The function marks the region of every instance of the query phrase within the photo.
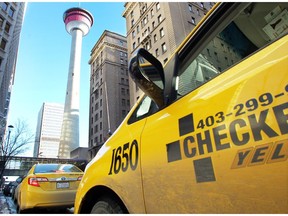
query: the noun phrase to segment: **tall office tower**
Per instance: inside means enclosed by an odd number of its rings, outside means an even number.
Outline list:
[[[7,124],[7,120],[10,101],[12,86],[14,83],[15,72],[16,66],[18,49],[21,29],[24,15],[25,11],[25,3],[21,2],[1,2],[0,5],[0,144],[4,137],[5,131]]]
[[[67,32],[72,35],[71,51],[70,56],[70,62],[68,76],[66,95],[63,120],[59,150],[59,158],[70,158],[70,152],[78,147],[79,147],[79,101],[80,79],[80,65],[81,59],[82,37],[88,34],[90,29],[93,24],[93,16],[87,11],[81,8],[71,8],[64,12],[63,18],[66,28]]]
[[[61,131],[62,123],[63,119],[64,105],[55,103],[43,103],[38,115],[38,120],[35,139],[34,150],[34,157],[56,158],[58,157],[58,153]]]
[[[156,57],[164,64],[175,50],[202,18],[215,3],[205,2],[128,2],[124,4],[125,9],[122,15],[126,20],[128,51],[129,60],[134,52],[141,47],[146,49]],[[131,106],[135,103],[142,92],[131,79],[129,79],[130,93]]]
[[[105,30],[91,51],[89,63],[91,65],[90,80],[90,101],[89,124],[89,153],[91,158],[94,157],[99,149],[108,137],[109,133],[113,133],[120,124],[129,111],[130,107],[129,84],[127,62],[127,44],[126,37],[116,33]]]

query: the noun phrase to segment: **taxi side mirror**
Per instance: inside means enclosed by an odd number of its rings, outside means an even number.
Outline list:
[[[160,109],[164,106],[164,90],[165,80],[163,67],[161,63],[154,56],[144,49],[140,48],[137,52],[135,56],[130,60],[129,67],[130,76],[139,88],[147,95],[157,104]]]

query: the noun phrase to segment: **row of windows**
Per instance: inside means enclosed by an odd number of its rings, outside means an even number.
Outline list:
[[[103,113],[101,109],[98,115],[98,113],[95,114],[95,122],[99,120],[99,118],[102,118],[102,114],[103,116],[102,112]],[[92,116],[91,121],[93,124],[94,119]],[[100,116],[101,117],[99,117],[99,116]]]
[[[95,106],[95,110],[96,112],[99,108],[99,102],[96,102]],[[94,111],[94,108],[92,104],[91,109],[91,113],[95,112]],[[101,98],[100,101],[100,107],[102,107],[103,103]],[[92,122],[93,124],[93,121]]]
[[[94,99],[96,100],[100,97],[98,96],[102,96],[103,95],[103,91],[101,87],[99,92],[99,89],[96,89],[94,93],[94,95],[92,95],[91,99],[91,103],[94,103]],[[121,90],[121,95],[124,96],[130,96],[129,88],[126,88],[122,87]],[[127,79],[126,82],[129,82]],[[101,101],[100,103],[102,103]],[[102,102],[102,99],[101,100]]]
[[[4,22],[5,24],[4,30],[8,35],[10,33],[11,25],[7,20],[6,23],[4,18],[0,16],[0,28],[3,28]]]
[[[103,138],[101,137],[103,137],[101,133],[99,137],[98,136],[94,137],[94,143],[96,143],[96,145],[101,144],[102,144],[103,140]],[[91,141],[90,145],[93,146],[93,139],[91,139]]]
[[[99,128],[97,123],[94,127],[94,129],[92,126],[91,130],[91,134],[95,133],[99,133],[98,132],[103,130],[103,124],[101,121],[99,124]]]
[[[98,56],[94,62],[93,61],[92,68],[93,72],[95,72],[99,66],[100,65],[103,63],[103,50],[100,54],[100,56]],[[124,64],[125,62],[127,65],[127,53],[125,52],[120,51],[119,54],[119,60],[120,64]]]
[[[155,29],[156,27],[157,26],[162,22],[163,19],[161,13],[157,18],[158,23],[157,24],[156,26],[156,24],[154,20],[152,23],[152,28]],[[138,33],[140,32],[140,29],[139,24],[136,28],[136,30],[133,30],[132,33],[132,38],[135,38]],[[148,35],[149,32],[150,34],[150,27],[149,27],[142,33],[142,37],[143,35],[144,37]],[[142,26],[142,28],[146,25],[148,21],[146,21],[144,26]],[[144,19],[147,20],[149,19]]]
[[[129,80],[127,78],[125,83],[125,78],[121,78],[121,84],[125,85],[129,85]]]
[[[12,19],[15,13],[15,10],[12,6],[12,4],[9,8],[9,3],[7,2],[3,2],[1,6],[2,10],[6,11],[7,13],[8,11],[8,14]]]
[[[134,11],[131,11],[130,15],[131,19],[131,26],[133,27],[135,24],[134,15]],[[141,23],[142,25],[142,27],[146,25],[148,21],[148,13],[147,16],[145,16]],[[143,6],[143,10],[140,9],[141,15],[146,12],[147,7],[147,3]],[[158,3],[160,2],[156,3],[156,11],[159,11],[160,9],[160,3]],[[151,18],[154,16],[154,9],[152,8],[150,12]],[[138,4],[141,6],[141,3]]]
[[[196,7],[191,4],[188,4],[188,8],[191,13],[194,13],[195,11],[194,6],[196,9],[196,11],[197,15],[201,16],[199,8]],[[202,2],[200,2],[200,7],[203,9],[205,9],[204,3]],[[210,7],[211,6],[214,4],[210,3]]]
[[[122,106],[126,106],[130,107],[130,100],[128,99],[129,100],[123,99],[121,100],[121,104]]]

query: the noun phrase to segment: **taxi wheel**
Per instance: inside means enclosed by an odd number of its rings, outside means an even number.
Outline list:
[[[96,202],[91,211],[91,214],[123,214],[125,213],[122,209],[120,205],[112,199],[108,198],[102,198],[102,199]]]

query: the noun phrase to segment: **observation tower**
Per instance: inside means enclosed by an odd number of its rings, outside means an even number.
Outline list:
[[[80,80],[80,66],[81,60],[82,38],[83,36],[87,35],[90,29],[93,24],[93,15],[86,10],[76,7],[68,9],[64,12],[63,19],[67,31],[72,37],[69,69],[65,102],[63,119],[60,142],[59,147],[58,158],[70,158],[70,152],[79,147],[79,102]]]

